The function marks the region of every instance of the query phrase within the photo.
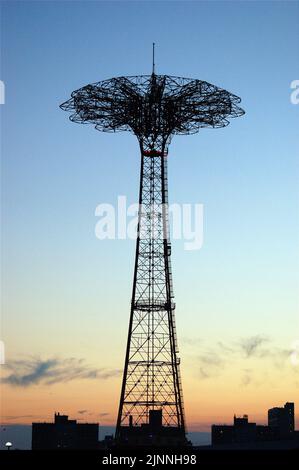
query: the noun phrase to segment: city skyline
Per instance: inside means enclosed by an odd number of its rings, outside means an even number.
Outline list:
[[[255,3],[215,2],[217,9],[205,2],[189,2],[187,8],[179,2],[111,2],[91,2],[87,12],[86,3],[2,2],[2,79],[6,86],[6,101],[2,107],[2,252],[2,328],[6,351],[6,365],[1,367],[1,423],[30,423],[37,419],[48,420],[57,409],[73,417],[115,425],[127,330],[133,272],[134,240],[98,240],[95,235],[95,209],[100,202],[115,204],[119,195],[126,195],[130,203],[138,201],[138,146],[133,136],[122,134],[108,136],[68,122],[57,107],[72,90],[91,82],[122,75],[149,74],[151,70],[151,43],[157,43],[156,64],[157,72],[206,80],[241,96],[246,115],[223,130],[205,130],[187,139],[175,136],[169,151],[169,203],[202,203],[204,208],[204,238],[201,250],[186,252],[182,240],[172,240],[173,264],[176,311],[187,426],[188,430],[206,430],[221,417],[226,421],[234,414],[247,414],[258,423],[265,421],[264,410],[288,400],[298,409],[299,368],[297,350],[298,339],[298,176],[297,107],[290,102],[290,83],[298,77],[298,67],[292,49],[298,40],[297,18],[299,2],[269,2]],[[85,33],[83,41],[78,32],[81,27]],[[198,18],[205,18],[197,29]],[[251,34],[260,27],[260,35]]]

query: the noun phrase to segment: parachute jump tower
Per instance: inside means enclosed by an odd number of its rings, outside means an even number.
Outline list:
[[[156,75],[155,70],[153,46],[153,67],[151,75],[123,76],[89,84],[73,92],[70,99],[61,105],[62,110],[71,112],[70,120],[77,123],[93,124],[97,130],[105,132],[129,131],[135,134],[139,143],[141,164],[139,194],[139,209],[134,274],[127,344],[115,438],[118,446],[182,445],[186,443],[183,397],[175,320],[175,310],[171,266],[171,247],[169,234],[167,169],[168,147],[173,135],[197,133],[201,128],[220,128],[229,124],[228,119],[243,115],[244,111],[238,106],[241,98],[205,81],[166,75]]]

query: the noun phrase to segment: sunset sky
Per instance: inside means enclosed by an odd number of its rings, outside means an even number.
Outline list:
[[[139,170],[137,139],[130,133],[106,134],[70,122],[58,106],[70,97],[71,92],[89,83],[121,75],[151,74],[151,46],[156,43],[156,72],[206,80],[241,97],[246,114],[223,129],[205,129],[196,135],[174,137],[169,150],[169,202],[204,204],[204,241],[201,250],[185,251],[184,240],[173,240],[172,257],[178,334],[187,425],[190,430],[209,430],[211,423],[230,422],[234,414],[249,414],[250,420],[265,423],[268,408],[293,400],[299,414],[299,357],[294,352],[299,341],[298,170],[298,106],[291,103],[291,82],[299,77],[297,50],[299,1],[236,2],[166,1],[138,1],[62,1],[2,2],[1,77],[6,87],[6,104],[0,105],[2,116],[2,289],[1,339],[5,342],[6,364],[1,366],[1,422],[11,424],[50,420],[56,410],[78,419],[114,426],[118,406],[129,316],[135,245],[133,240],[98,240],[95,235],[95,209],[99,203],[116,204],[118,195],[126,195],[129,204],[137,201]]]

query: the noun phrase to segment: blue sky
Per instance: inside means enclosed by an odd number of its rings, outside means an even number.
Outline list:
[[[204,245],[199,252],[184,252],[182,240],[173,242],[173,264],[179,337],[203,338],[210,343],[225,338],[266,335],[277,345],[287,348],[298,336],[298,107],[290,103],[290,83],[299,77],[297,54],[299,3],[282,1],[158,2],[133,1],[19,2],[2,2],[1,78],[6,84],[6,102],[2,109],[2,206],[3,228],[3,323],[8,357],[29,352],[33,354],[72,354],[75,340],[77,353],[96,360],[113,336],[116,322],[122,332],[110,360],[115,364],[122,364],[130,302],[134,249],[134,241],[100,241],[95,238],[95,207],[102,202],[115,203],[118,195],[126,195],[130,203],[137,200],[139,165],[137,140],[130,134],[101,134],[89,126],[81,126],[70,122],[59,106],[76,89],[86,84],[115,76],[151,73],[151,43],[156,42],[156,72],[206,80],[241,97],[246,114],[223,129],[202,130],[198,135],[174,137],[169,152],[169,179],[170,201],[179,203],[198,202],[204,205]],[[98,343],[98,334],[106,331],[102,347]]]

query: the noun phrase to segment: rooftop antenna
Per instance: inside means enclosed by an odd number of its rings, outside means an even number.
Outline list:
[[[152,63],[153,61],[152,66],[152,74],[155,74],[155,43],[153,43],[153,59]]]

